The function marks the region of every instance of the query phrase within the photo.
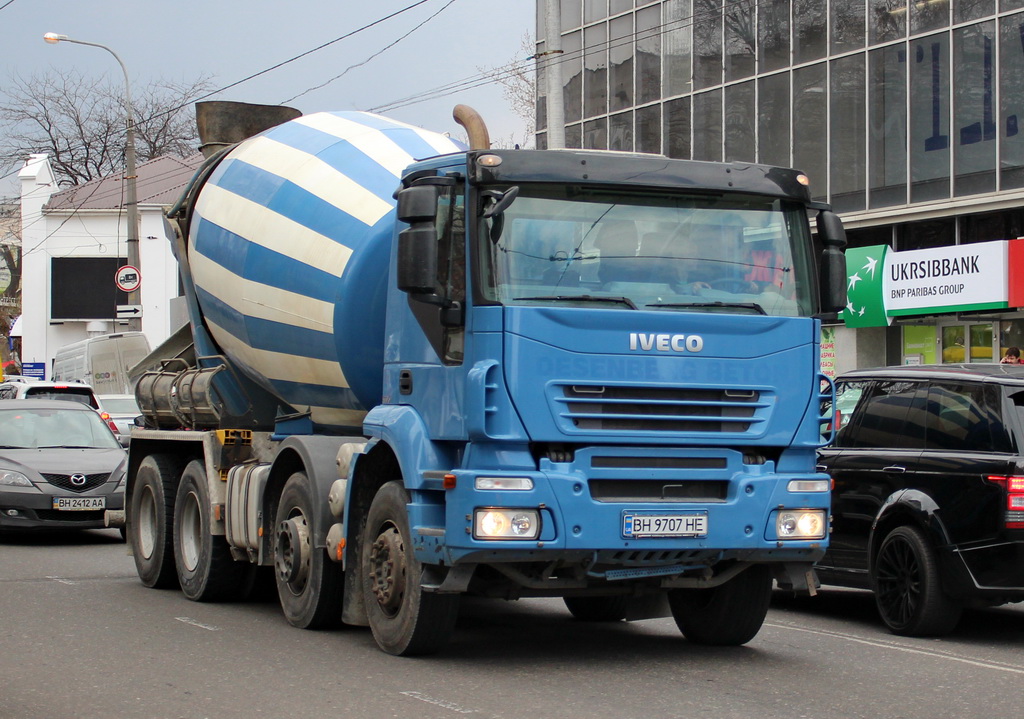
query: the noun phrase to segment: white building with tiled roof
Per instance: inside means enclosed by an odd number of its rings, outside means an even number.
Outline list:
[[[114,276],[118,267],[127,263],[127,219],[124,181],[121,176],[108,177],[59,191],[47,154],[32,155],[20,171],[23,263],[22,268],[22,360],[24,373],[50,378],[54,353],[65,345],[93,336],[127,330],[127,320],[116,320],[116,306],[127,304],[127,295],[116,288]],[[176,201],[202,160],[201,154],[186,159],[163,157],[139,165],[137,184],[140,223],[139,242],[141,285],[142,330],[152,346],[156,346],[181,324],[182,318],[172,319],[172,301],[178,294],[178,273],[162,212]]]

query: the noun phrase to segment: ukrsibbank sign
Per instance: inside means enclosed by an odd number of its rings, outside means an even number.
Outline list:
[[[893,317],[979,310],[1005,309],[1018,306],[1024,278],[1024,270],[1015,258],[1024,259],[1024,239],[970,244],[895,253],[886,245],[847,250],[848,284],[848,306],[839,316],[850,327],[884,326],[891,323]]]

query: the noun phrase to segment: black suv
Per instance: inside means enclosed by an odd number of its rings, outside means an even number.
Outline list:
[[[849,372],[838,378],[835,412],[837,432],[833,443],[820,451],[820,469],[831,474],[835,483],[832,499],[833,528],[829,549],[817,568],[822,583],[872,589],[883,620],[895,634],[922,636],[944,634],[954,629],[965,606],[987,606],[1024,600],[1024,365],[964,364],[890,367]]]

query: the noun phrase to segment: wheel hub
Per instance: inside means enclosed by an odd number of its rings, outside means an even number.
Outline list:
[[[277,544],[275,554],[275,568],[280,579],[297,591],[301,591],[308,579],[311,554],[308,526],[304,516],[299,515],[288,519],[280,523],[277,534]]]
[[[400,533],[393,526],[380,533],[370,549],[369,575],[373,593],[379,605],[385,613],[394,614],[400,606],[406,590],[406,566],[404,544]]]

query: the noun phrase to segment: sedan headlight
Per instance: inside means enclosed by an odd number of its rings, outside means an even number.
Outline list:
[[[473,535],[475,539],[494,540],[507,540],[511,539],[526,540],[536,539],[540,533],[540,519],[538,510],[534,509],[480,508],[474,511],[474,526]]]
[[[0,485],[32,487],[34,486],[27,476],[19,472],[11,470],[0,470]]]
[[[776,516],[776,535],[779,540],[805,540],[824,539],[826,531],[826,519],[824,510],[782,510]]]

